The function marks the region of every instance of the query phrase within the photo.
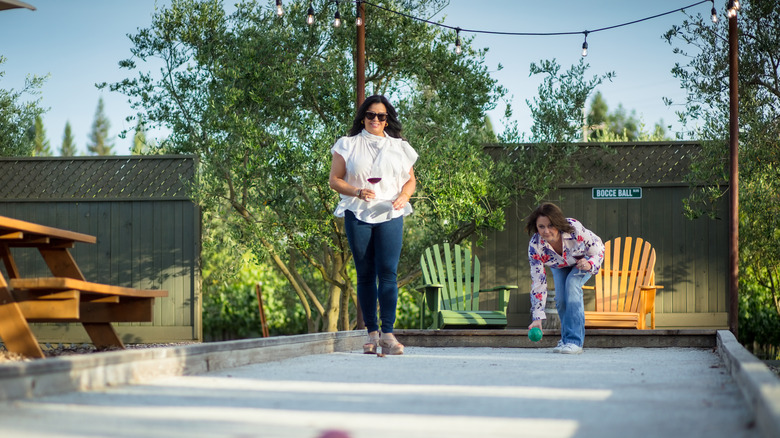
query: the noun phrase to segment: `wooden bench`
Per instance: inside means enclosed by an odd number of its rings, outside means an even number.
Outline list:
[[[0,216],[0,255],[9,277],[9,282],[0,274],[0,337],[8,350],[28,357],[43,358],[43,353],[29,326],[30,322],[77,322],[82,324],[96,348],[125,348],[112,326],[111,322],[152,322],[154,299],[168,296],[167,290],[145,290],[88,282],[84,277],[68,249],[73,247],[75,242],[96,243],[96,237]],[[37,248],[54,277],[32,278],[22,278],[11,251],[12,247]]]

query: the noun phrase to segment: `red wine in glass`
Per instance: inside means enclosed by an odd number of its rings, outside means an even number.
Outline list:
[[[588,275],[588,272],[586,271],[580,270],[577,266],[578,271],[573,275],[578,276],[583,276]],[[574,256],[575,259],[579,261],[580,260],[584,258],[584,255],[580,255],[578,256]]]
[[[367,181],[372,184],[375,184],[381,181],[382,178],[380,177],[369,177],[371,178],[367,178]]]

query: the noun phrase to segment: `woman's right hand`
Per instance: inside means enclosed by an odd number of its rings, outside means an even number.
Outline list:
[[[532,322],[528,327],[529,330],[535,327],[540,328],[538,329],[542,330],[542,320],[540,319]]]
[[[375,192],[371,189],[367,189],[363,188],[365,189],[361,189],[359,199],[366,201],[370,200],[375,198],[376,196]]]

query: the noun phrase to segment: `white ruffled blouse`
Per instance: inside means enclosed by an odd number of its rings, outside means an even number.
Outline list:
[[[344,178],[347,183],[359,188],[369,188],[375,191],[377,197],[369,201],[362,200],[354,196],[340,195],[341,199],[334,212],[335,217],[343,217],[346,210],[352,211],[359,220],[369,223],[379,223],[412,213],[413,209],[408,202],[403,209],[393,210],[392,203],[399,195],[404,185],[411,177],[409,172],[419,156],[407,141],[387,136],[383,137],[373,135],[364,129],[359,135],[339,138],[331,149],[332,154],[337,153],[343,157],[346,163],[346,174]],[[368,178],[381,178],[380,182],[373,184],[368,182]]]

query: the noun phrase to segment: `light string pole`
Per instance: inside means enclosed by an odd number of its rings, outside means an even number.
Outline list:
[[[356,4],[356,93],[356,111],[365,100],[365,26],[365,8],[362,1],[357,1]],[[356,304],[356,330],[366,330],[359,299],[356,295],[357,306]]]
[[[729,329],[738,339],[739,281],[738,275],[739,249],[739,170],[738,166],[739,148],[738,142],[739,130],[738,116],[739,108],[738,81],[738,37],[737,14],[739,3],[735,0],[729,0],[727,8],[728,26],[728,36],[729,86],[729,149],[730,160],[729,173],[729,291],[729,304],[728,321]]]
[[[365,98],[365,18],[365,7],[363,1],[356,1],[356,28],[357,32],[356,39],[356,110],[364,102]]]

